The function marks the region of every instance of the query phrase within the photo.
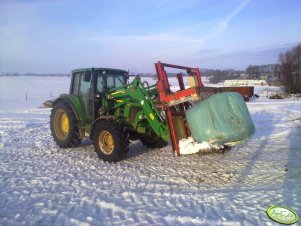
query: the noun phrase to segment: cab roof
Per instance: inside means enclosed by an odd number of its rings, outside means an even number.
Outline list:
[[[106,71],[108,73],[128,73],[127,71],[119,69],[107,68],[82,68],[80,69],[76,69],[72,70],[72,73],[82,73],[88,71],[92,72],[93,70],[96,71]]]

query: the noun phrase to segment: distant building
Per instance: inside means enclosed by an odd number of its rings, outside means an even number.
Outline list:
[[[244,73],[242,73],[238,76],[242,79],[247,79],[248,78],[248,74]]]
[[[222,83],[219,83],[219,85],[228,86],[258,86],[258,85],[262,86],[267,85],[267,82],[264,80],[249,80],[245,79],[243,80],[226,80]]]

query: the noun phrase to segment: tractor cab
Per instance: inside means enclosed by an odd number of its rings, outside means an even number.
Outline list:
[[[89,121],[94,121],[97,116],[98,111],[102,105],[102,98],[105,93],[109,90],[113,88],[117,88],[126,85],[128,81],[129,76],[127,71],[117,69],[101,68],[87,68],[83,69],[77,69],[72,71],[72,77],[69,95],[77,96],[82,106],[85,110],[86,115]]]

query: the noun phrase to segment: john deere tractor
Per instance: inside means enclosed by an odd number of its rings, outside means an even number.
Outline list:
[[[64,148],[70,148],[78,146],[82,139],[86,137],[90,138],[93,142],[95,150],[99,158],[109,162],[116,162],[122,160],[129,151],[129,144],[130,140],[139,140],[146,146],[152,148],[160,148],[166,146],[170,140],[175,154],[179,155],[179,140],[191,136],[190,127],[194,126],[188,124],[184,113],[193,106],[195,102],[200,102],[213,91],[203,86],[200,76],[199,69],[167,64],[159,62],[156,65],[158,81],[155,85],[150,86],[147,82],[142,82],[138,76],[132,82],[128,83],[129,75],[127,71],[117,69],[103,68],[89,68],[73,70],[69,94],[62,94],[52,103],[51,120],[50,120],[52,136],[59,147]],[[190,87],[186,90],[183,81],[183,74],[177,74],[180,90],[176,92],[171,91],[167,74],[164,67],[170,67],[185,70],[186,74],[191,82]]]
[[[51,132],[56,143],[62,148],[69,148],[78,146],[82,139],[88,136],[93,142],[96,152],[101,159],[111,162],[122,160],[129,150],[129,140],[134,140],[139,139],[146,147],[158,148],[166,146],[169,139],[168,132],[163,114],[155,107],[157,94],[156,86],[149,86],[145,83],[143,84],[138,76],[128,85],[129,74],[123,70],[104,68],[90,68],[83,69],[73,70],[69,94],[64,94],[54,101],[52,105],[51,118]]]

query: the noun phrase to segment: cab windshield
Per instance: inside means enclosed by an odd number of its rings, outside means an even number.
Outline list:
[[[108,75],[106,76],[107,78],[107,87],[108,89],[121,87],[121,86],[125,85],[124,76],[122,75]]]
[[[117,88],[126,85],[126,77],[125,75],[111,74],[98,74],[97,79],[97,92],[101,93],[101,92],[112,89],[113,88]]]

